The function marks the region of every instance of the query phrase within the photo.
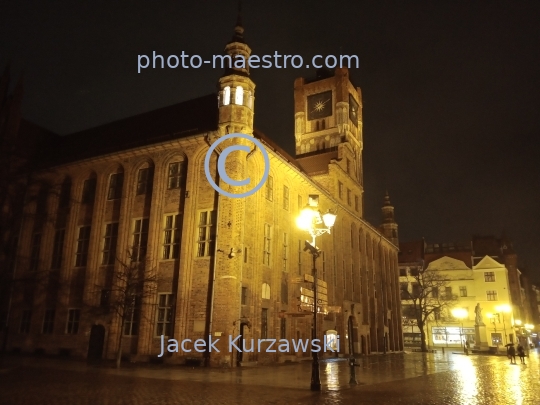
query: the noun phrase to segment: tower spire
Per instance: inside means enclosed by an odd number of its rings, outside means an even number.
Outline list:
[[[242,22],[242,2],[243,1],[239,0],[238,9],[237,19],[235,27],[233,36],[231,42],[238,42],[245,43],[243,36],[244,30]]]
[[[399,242],[398,237],[398,226],[395,221],[394,212],[394,208],[391,203],[389,195],[388,190],[386,190],[382,208],[382,214],[383,222],[380,228],[383,234],[397,246]]]

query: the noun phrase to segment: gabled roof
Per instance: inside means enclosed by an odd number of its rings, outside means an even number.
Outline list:
[[[100,155],[185,137],[210,131],[216,130],[218,126],[218,106],[216,94],[210,94],[205,96],[183,102],[116,121],[73,134],[59,137],[52,145],[49,154],[51,163],[64,163],[92,157]]]
[[[504,268],[506,267],[491,257],[486,255],[477,265],[472,268],[476,270],[481,269]]]
[[[447,270],[471,270],[463,261],[452,258],[448,256],[445,256],[433,261],[429,264],[428,269]]]

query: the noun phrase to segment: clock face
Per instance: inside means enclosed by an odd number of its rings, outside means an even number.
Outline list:
[[[351,94],[349,94],[349,116],[354,125],[358,126],[358,121],[359,105]]]
[[[332,115],[332,91],[330,90],[328,91],[308,96],[307,99],[307,116],[308,120],[313,120],[323,118]]]

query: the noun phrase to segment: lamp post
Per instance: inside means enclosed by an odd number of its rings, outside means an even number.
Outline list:
[[[460,339],[463,346],[464,353],[468,355],[468,351],[463,340],[462,333],[463,335],[463,322],[464,318],[468,317],[468,311],[463,308],[455,308],[452,310],[452,314],[455,318],[460,319],[461,323],[460,335]]]
[[[489,317],[491,322],[494,326],[494,332],[497,337],[497,328],[496,326],[497,322],[500,323],[499,313],[494,313],[496,314],[488,314],[488,318]],[[498,354],[499,348],[499,339],[497,338],[496,345],[496,350]]]
[[[318,209],[319,195],[310,195],[308,204],[301,212],[296,222],[298,227],[302,230],[308,232],[312,239],[312,242],[306,241],[304,250],[312,253],[313,263],[313,334],[312,338],[316,339],[317,329],[318,296],[317,291],[318,280],[317,276],[316,261],[320,254],[320,250],[316,247],[316,237],[325,233],[329,233],[335,222],[336,218],[336,214],[329,212],[322,214]],[[311,386],[311,391],[320,391],[321,389],[318,352],[312,351],[312,363]],[[352,366],[354,372],[354,363]]]

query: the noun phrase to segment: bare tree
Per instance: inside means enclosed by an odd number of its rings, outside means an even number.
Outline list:
[[[427,350],[426,328],[430,319],[437,321],[440,316],[448,311],[454,304],[457,300],[457,296],[453,294],[449,289],[451,280],[443,273],[435,269],[429,268],[425,268],[422,262],[416,269],[412,268],[407,277],[408,284],[412,284],[410,289],[402,285],[402,299],[407,300],[408,310],[404,311],[403,317],[414,320],[420,331],[421,337],[421,350],[426,353]]]
[[[112,282],[107,286],[97,286],[100,292],[105,291],[108,293],[108,302],[101,303],[100,308],[112,313],[118,317],[118,338],[116,350],[116,367],[120,368],[121,364],[124,330],[128,321],[132,320],[134,316],[138,316],[140,321],[141,307],[146,298],[154,296],[157,290],[158,277],[156,268],[150,268],[145,261],[137,261],[136,254],[132,249],[128,254],[128,261],[123,261],[117,257],[116,261],[118,264],[114,272]]]

